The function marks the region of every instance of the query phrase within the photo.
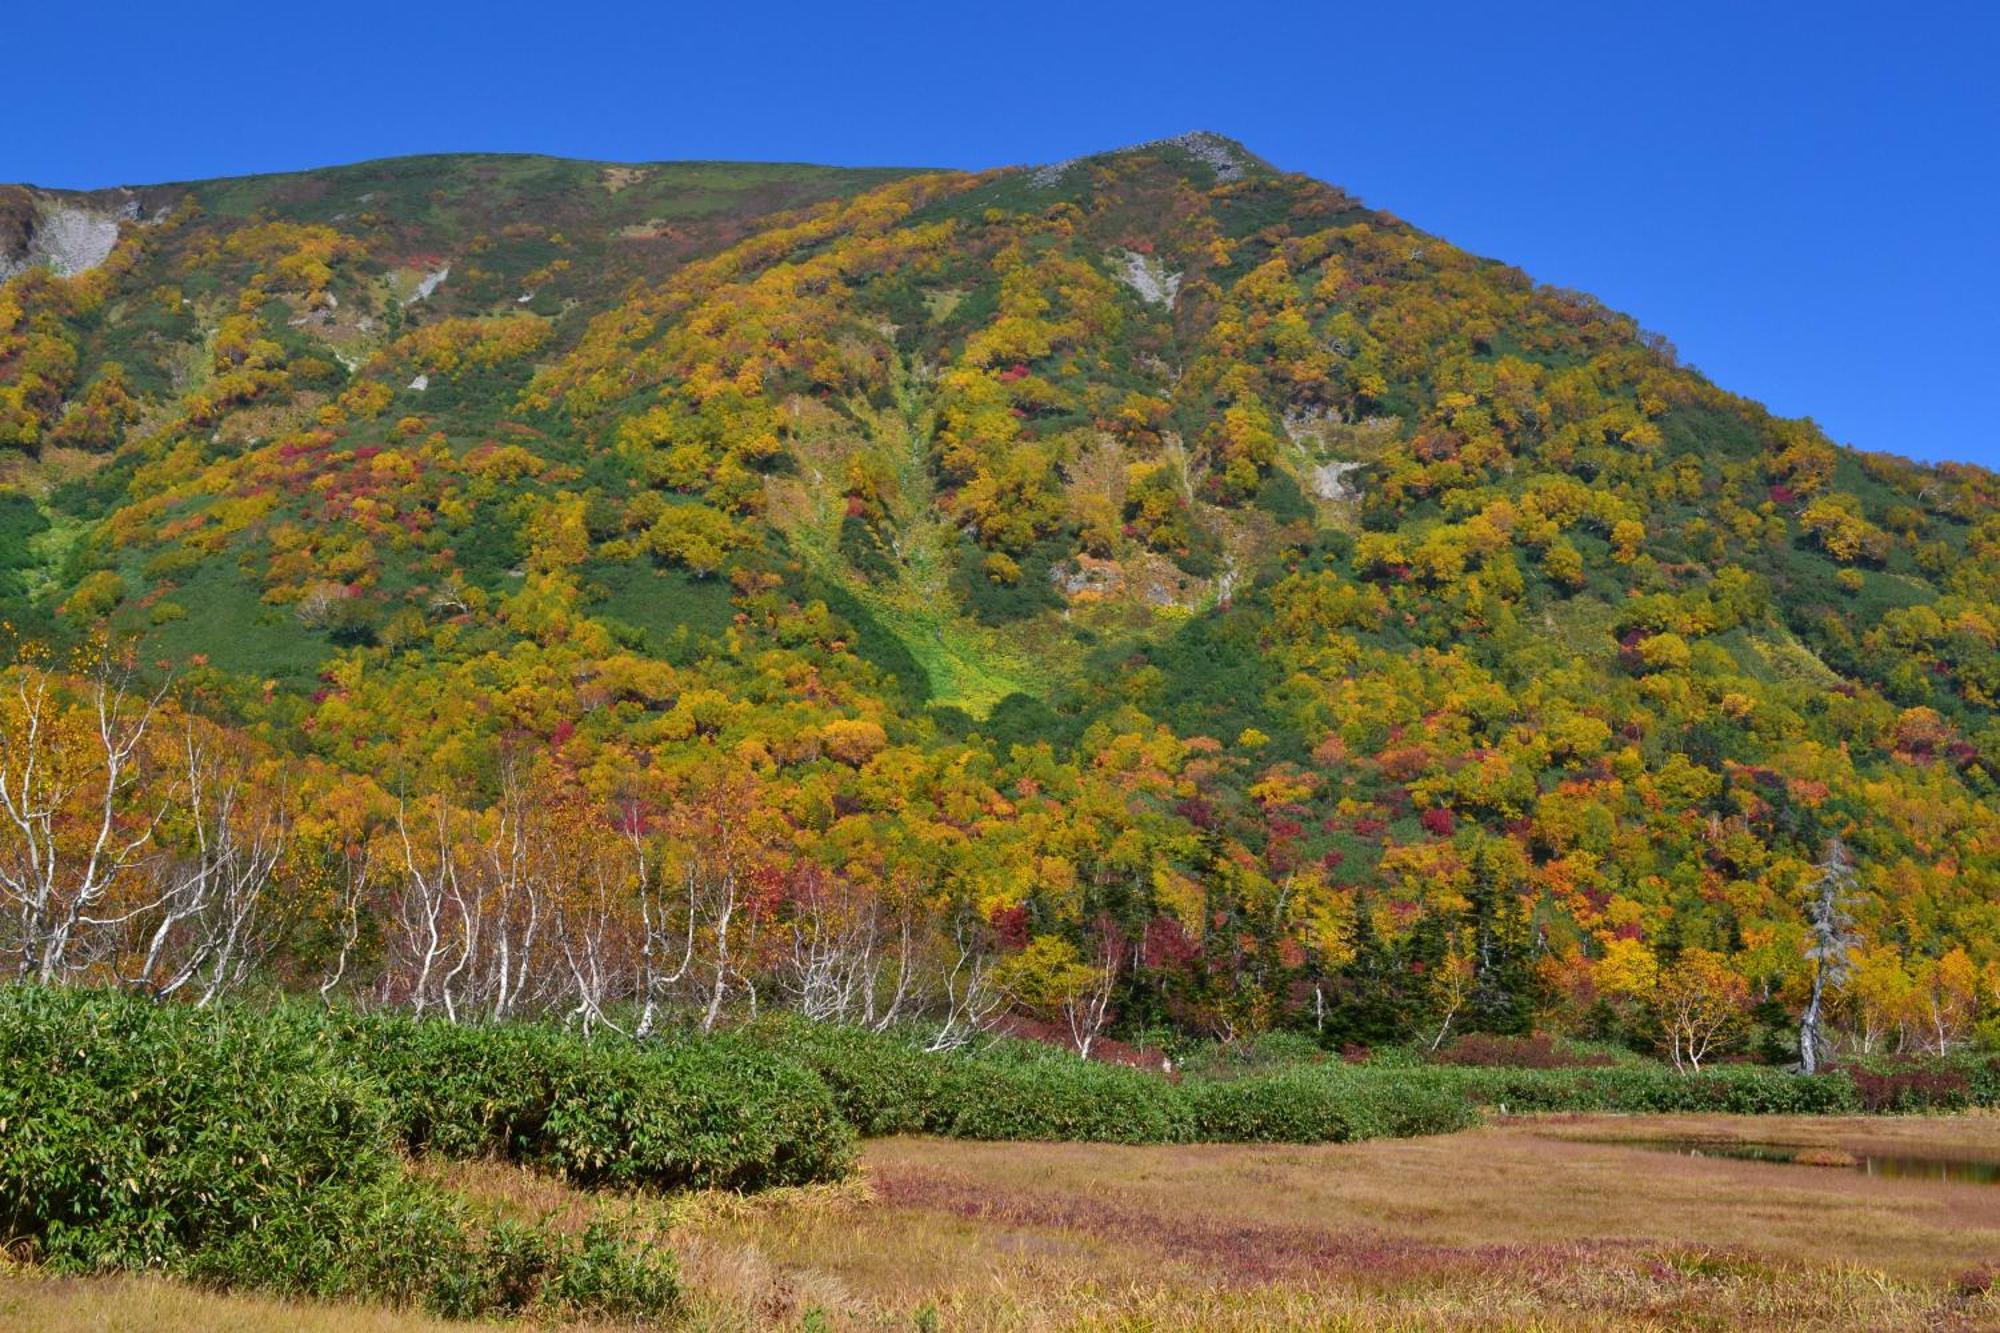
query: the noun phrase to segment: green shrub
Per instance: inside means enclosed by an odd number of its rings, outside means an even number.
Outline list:
[[[157,1270],[204,1283],[319,1297],[364,1297],[466,1316],[517,1312],[546,1303],[566,1312],[622,1317],[671,1309],[678,1293],[662,1257],[603,1232],[571,1244],[532,1228],[503,1223],[481,1233],[459,1200],[404,1173],[396,1142],[397,1117],[383,1090],[344,1060],[326,1025],[296,1011],[206,1010],[152,1004],[123,993],[14,986],[0,989],[0,1229],[57,1271]]]
[[[1459,1089],[1477,1103],[1517,1111],[1661,1113],[1698,1112],[1742,1114],[1839,1114],[1860,1109],[1854,1085],[1843,1073],[1805,1077],[1765,1066],[1726,1066],[1687,1076],[1663,1065],[1624,1065],[1588,1068],[1514,1069],[1495,1067],[1434,1067],[1423,1072],[1425,1077]]]
[[[955,1137],[976,1139],[1137,1143],[1182,1143],[1193,1138],[1194,1120],[1187,1100],[1176,1086],[1157,1076],[1119,1066],[1092,1063],[1064,1053],[1050,1059],[1010,1060],[1006,1054],[981,1054],[961,1059],[960,1077],[949,1081],[952,1098],[948,1119],[940,1116],[943,1132]]]
[[[631,1245],[606,1223],[594,1221],[584,1232],[574,1252],[563,1255],[544,1294],[545,1303],[560,1312],[588,1317],[623,1319],[640,1317],[674,1308],[679,1302],[679,1283],[671,1256],[650,1245]]]
[[[1178,1053],[1178,1067],[1188,1075],[1221,1079],[1287,1071],[1297,1067],[1363,1064],[1374,1070],[1415,1068],[1431,1063],[1429,1051],[1416,1044],[1387,1044],[1371,1048],[1357,1044],[1345,1044],[1341,1050],[1330,1050],[1308,1033],[1280,1030],[1232,1041],[1204,1041],[1188,1043]]]
[[[680,1299],[678,1276],[672,1258],[649,1243],[633,1243],[601,1219],[590,1223],[579,1237],[564,1236],[513,1221],[497,1222],[486,1234],[479,1249],[445,1276],[436,1305],[442,1313],[463,1318],[530,1313],[627,1320],[661,1316],[677,1309]]]
[[[883,1033],[783,1016],[763,1020],[745,1031],[745,1038],[784,1054],[812,1069],[832,1092],[842,1112],[863,1134],[932,1133],[961,1138],[1130,1142],[1178,1142],[1187,1139],[1191,1121],[1182,1099],[1166,1080],[1136,1070],[1086,1062],[1066,1051],[1030,1042],[989,1040],[961,1053],[927,1053],[907,1033]]]
[[[1462,1090],[1421,1079],[1342,1069],[1302,1068],[1232,1081],[1192,1082],[1186,1085],[1194,1110],[1196,1138],[1207,1141],[1313,1143],[1454,1132],[1478,1123],[1478,1111]]]
[[[1987,1053],[1981,1053],[1964,1058],[1960,1066],[1968,1081],[1973,1104],[1984,1107],[2000,1107],[2000,1057]]]
[[[556,1089],[547,1143],[538,1159],[580,1180],[659,1188],[704,1187],[747,1190],[839,1179],[852,1167],[855,1135],[825,1088],[808,1070],[736,1038],[713,1038],[657,1049],[592,1047],[592,1060]]]
[[[453,1226],[414,1185],[407,1199],[395,1196],[399,1177],[386,1104],[374,1089],[278,1029],[237,1021],[232,1013],[157,1008],[120,994],[8,987],[0,999],[0,1227],[35,1242],[46,1262],[60,1269],[200,1267],[222,1252],[264,1284],[315,1290],[338,1285],[339,1259],[290,1248],[299,1235],[349,1235],[399,1202],[409,1202],[425,1250],[450,1241]]]
[[[744,1031],[745,1038],[794,1060],[812,1070],[830,1091],[842,1115],[865,1136],[947,1131],[949,1126],[948,1108],[956,1104],[959,1059],[927,1053],[900,1034],[870,1032],[856,1027],[815,1022],[793,1015],[779,1015],[761,1020]]]
[[[824,1085],[801,1066],[741,1038],[723,1037],[640,1045],[615,1036],[593,1040],[532,1023],[475,1028],[396,1015],[342,1015],[327,1021],[334,1040],[390,1094],[398,1131],[410,1149],[457,1157],[493,1155],[559,1172],[580,1184],[749,1190],[841,1178],[851,1166],[855,1134]]]
[[[1455,1088],[1399,1079],[1390,1071],[1348,1071],[1340,1066],[1283,1065],[1283,1058],[1310,1051],[1303,1044],[1272,1040],[1268,1050],[1243,1054],[1248,1067],[1279,1071],[1230,1081],[1191,1078],[1179,1084],[1139,1070],[1082,1061],[1066,1050],[1030,1042],[992,1039],[961,1053],[930,1054],[903,1034],[878,1033],[784,1016],[760,1021],[744,1034],[811,1067],[832,1091],[844,1114],[866,1135],[928,1132],[955,1137],[1006,1140],[1080,1140],[1137,1143],[1184,1142],[1192,1140],[1322,1142],[1388,1135],[1450,1132],[1477,1120],[1469,1099]],[[1207,1067],[1232,1070],[1240,1066],[1211,1061]]]
[[[504,1218],[490,1227],[476,1261],[463,1264],[448,1277],[440,1301],[446,1313],[469,1318],[483,1311],[519,1313],[535,1303],[556,1263],[556,1240],[546,1230]]]

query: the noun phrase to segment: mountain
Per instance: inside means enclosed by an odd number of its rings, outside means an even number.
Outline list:
[[[609,826],[618,810],[726,803],[768,886],[752,921],[786,922],[804,882],[943,924],[1048,986],[1095,964],[1116,972],[1121,1019],[1224,1033],[1307,1025],[1327,1039],[1386,1040],[1436,1020],[1436,976],[1474,958],[1467,1026],[1631,1037],[1649,978],[1691,950],[1719,954],[1760,1003],[1769,1048],[1806,984],[1807,899],[1832,837],[1856,862],[1857,972],[1841,1020],[1869,1040],[1960,1040],[2000,997],[2000,478],[1981,468],[1858,453],[1711,383],[1626,315],[1464,250],[1213,134],[1197,133],[1046,167],[961,172],[710,163],[602,164],[500,154],[411,158],[282,175],[90,192],[0,189],[0,601],[22,639],[62,648],[107,630],[244,746],[365,793],[351,818],[305,809],[329,848],[381,835],[390,798],[432,793],[473,818],[507,809],[526,782]]]

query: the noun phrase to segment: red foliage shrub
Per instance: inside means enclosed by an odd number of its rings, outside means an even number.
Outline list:
[[[1178,815],[1196,828],[1205,829],[1213,827],[1214,819],[1212,807],[1205,799],[1199,796],[1190,796],[1177,804],[1175,810]]]
[[[1433,807],[1424,811],[1420,817],[1420,823],[1425,830],[1435,836],[1448,837],[1453,833],[1455,825],[1452,813],[1447,807]]]
[[[1384,775],[1394,781],[1401,783],[1410,781],[1425,772],[1431,761],[1431,755],[1424,746],[1418,745],[1384,751],[1377,759]]]
[[[1870,1113],[1906,1112],[1962,1109],[1970,1103],[1971,1087],[1967,1076],[1955,1070],[1916,1066],[1899,1069],[1870,1069],[1850,1065],[1845,1070],[1855,1087],[1864,1110]]]
[[[1570,1052],[1557,1047],[1553,1038],[1544,1032],[1524,1037],[1469,1032],[1458,1037],[1436,1052],[1431,1059],[1438,1063],[1466,1066],[1544,1069],[1605,1066],[1613,1063],[1608,1056]]]
[[[1142,956],[1146,967],[1158,970],[1187,968],[1201,956],[1199,946],[1177,919],[1161,917],[1147,922],[1142,939]]]
[[[1028,938],[1028,913],[1025,905],[998,908],[992,914],[991,923],[1003,946],[1011,951],[1025,948]]]

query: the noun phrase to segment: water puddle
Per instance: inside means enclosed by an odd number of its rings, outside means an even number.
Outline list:
[[[1887,1178],[2000,1185],[2000,1161],[1877,1151],[1853,1151],[1832,1147],[1714,1139],[1604,1139],[1597,1142],[1693,1157],[1709,1157],[1854,1170],[1866,1175]]]

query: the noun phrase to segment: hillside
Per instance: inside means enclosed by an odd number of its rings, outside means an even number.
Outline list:
[[[1211,134],[1196,134],[1052,166],[963,172],[453,156],[82,194],[0,188],[0,610],[41,657],[110,637],[175,691],[159,716],[208,736],[286,839],[243,973],[360,987],[414,1004],[603,1013],[614,1002],[686,1002],[714,1017],[759,995],[827,1016],[959,1012],[969,976],[1028,1021],[1235,1035],[1301,1027],[1330,1045],[1537,1026],[1651,1046],[1661,973],[1713,960],[1751,1053],[1780,1058],[1807,988],[1806,906],[1830,837],[1856,862],[1854,972],[1833,1001],[1841,1040],[1860,1048],[1964,1045],[2000,1004],[2000,476],[1851,450],[1709,382],[1628,317],[1442,240]],[[169,751],[114,793],[129,822],[184,783]],[[156,958],[113,927],[50,974]],[[105,896],[165,894],[140,858]],[[5,948],[41,968],[52,946],[27,923]],[[184,853],[200,814],[148,836]],[[88,711],[88,688],[59,672],[63,708]]]

